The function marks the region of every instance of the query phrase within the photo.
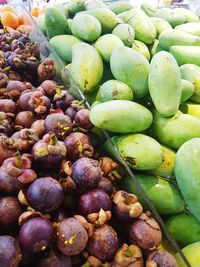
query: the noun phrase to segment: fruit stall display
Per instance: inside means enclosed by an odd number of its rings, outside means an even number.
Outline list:
[[[200,140],[200,100],[199,96],[200,84],[200,22],[198,16],[189,10],[182,8],[171,9],[167,8],[157,8],[149,4],[144,4],[139,8],[134,8],[130,3],[119,1],[107,5],[99,1],[94,1],[87,4],[80,0],[69,2],[64,6],[59,5],[51,6],[35,19],[36,23],[49,41],[50,45],[66,66],[65,70],[69,72],[73,81],[79,88],[91,106],[90,119],[94,126],[108,131],[113,142],[119,153],[111,146],[109,141],[105,142],[104,149],[119,162],[125,162],[132,170],[138,182],[147,196],[164,220],[168,230],[178,243],[187,257],[192,266],[198,266],[200,259],[196,254],[191,257],[191,251],[200,249],[200,228],[199,195],[200,189],[199,182],[200,178],[199,174],[200,168],[199,160]],[[137,189],[134,185],[131,178],[127,177],[121,183],[124,188],[139,196]]]

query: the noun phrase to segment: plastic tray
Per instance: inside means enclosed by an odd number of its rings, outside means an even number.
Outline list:
[[[162,230],[164,240],[169,247],[171,252],[175,253],[179,253],[183,260],[186,266],[191,267],[178,245],[171,235],[168,232],[165,226],[164,222],[156,210],[151,202],[146,195],[138,182],[135,177],[132,171],[127,164],[120,155],[116,147],[112,141],[109,135],[105,130],[101,130],[102,135],[105,137],[105,140],[108,140],[115,151],[121,163],[124,167],[126,173],[125,176],[130,176],[132,179],[134,185],[137,189],[142,198],[142,202],[145,203],[146,210],[150,211],[152,215],[158,222]],[[32,18],[25,6],[16,3],[12,4],[17,8],[16,9],[25,13],[26,20],[26,24],[32,27],[31,31],[29,31],[30,37],[32,41],[36,42],[39,46],[41,57],[49,57],[53,60],[57,70],[59,70],[61,70],[65,65],[59,57],[55,53],[51,47],[48,41],[44,35],[40,30]],[[86,106],[90,109],[90,106],[86,99],[82,93],[79,87],[78,87],[70,76],[69,72],[65,68],[64,74],[65,78],[65,82],[62,82],[65,87],[72,95],[78,99],[85,101]],[[61,76],[58,71],[57,78],[56,76],[57,81],[61,83]]]

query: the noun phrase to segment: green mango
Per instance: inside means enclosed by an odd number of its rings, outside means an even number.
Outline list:
[[[127,134],[129,135],[117,136],[113,139],[112,139],[117,147],[119,152],[122,157],[127,163],[131,168],[139,170],[151,170],[156,168],[161,165],[162,161],[162,149],[159,143],[154,139],[146,135],[142,134]],[[150,153],[148,152],[151,151]]]
[[[99,21],[95,18],[92,16],[88,14],[81,14],[79,15],[74,17],[71,27],[72,34],[77,37],[82,39],[83,40],[88,42],[92,42],[96,40],[101,34],[101,25]]]
[[[136,40],[134,41],[133,41],[132,45],[132,49],[133,49],[138,52],[142,54],[146,57],[149,62],[150,60],[150,53],[148,47],[143,42]]]
[[[151,61],[150,67],[149,80],[148,78],[149,91],[153,102],[158,112],[165,117],[169,117],[174,115],[178,110],[180,104],[182,89],[181,82],[181,78],[180,71],[175,59],[169,52],[161,51],[154,55]]]
[[[175,27],[175,29],[176,29],[192,34],[198,36],[200,36],[200,23],[198,22],[188,22],[190,23],[186,23]]]
[[[153,122],[152,127],[153,136],[160,142],[165,145],[166,145],[171,148],[176,150],[180,148],[184,143],[192,138],[196,137],[200,137],[200,120],[193,116],[191,115],[181,113],[183,112],[178,111],[173,117],[167,118],[162,117],[157,113],[155,114]]]
[[[180,105],[180,109],[183,113],[191,115],[197,117],[199,120],[200,118],[200,105],[195,103],[188,103],[186,102]]]
[[[182,79],[181,81],[182,87],[181,103],[182,102],[184,102],[188,100],[194,93],[194,87],[193,83],[187,80]]]
[[[190,265],[190,267],[199,267],[200,259],[200,242],[196,242],[192,244],[187,246],[181,250],[187,259]],[[185,264],[182,258],[179,253],[177,253],[176,258],[177,261],[179,265],[177,266],[181,267],[185,267],[189,266]]]
[[[198,36],[193,35],[189,33],[181,31],[182,30],[172,29],[168,29],[170,30],[166,30],[160,34],[159,39],[160,44],[163,48],[165,50],[169,51],[172,46],[199,46],[200,44],[200,37]]]
[[[150,17],[153,17],[155,14],[157,10],[157,7],[149,3],[142,3],[141,6],[141,8],[146,14],[147,15]]]
[[[186,22],[186,20],[185,16],[181,14],[177,14],[173,9],[167,8],[160,8],[162,9],[158,9],[155,15],[155,17],[158,17],[163,19],[169,22],[172,27],[174,27],[178,25],[182,24]]]
[[[101,79],[103,74],[103,63],[101,58],[95,48],[88,44],[81,42],[74,45],[73,44],[72,51],[72,55],[71,74],[73,79],[83,92],[91,92],[95,90]]]
[[[45,16],[45,20],[46,30],[48,38],[51,38],[55,36],[64,34],[68,34],[69,30],[68,22],[66,18],[63,15],[63,14],[56,9],[54,8],[47,8],[46,11]]]
[[[166,226],[168,231],[181,247],[183,247],[191,244],[195,242],[200,241],[200,223],[192,214],[188,214],[183,213],[179,214],[168,217],[165,223]]]
[[[108,130],[115,133],[127,133],[142,132],[150,126],[152,122],[152,114],[148,109],[137,103],[125,100],[114,100],[105,102],[98,105],[91,109],[90,114],[90,119],[93,124],[97,127]]]
[[[99,0],[94,0],[87,3],[87,10],[90,10],[98,8],[109,8],[107,6],[103,1]]]
[[[121,1],[115,1],[117,2],[113,2],[108,6],[116,15],[117,13],[117,15],[133,8],[133,7],[129,2]]]
[[[120,81],[114,80],[108,80],[108,81],[101,85],[99,89],[98,96],[98,100],[102,102],[105,102],[113,100],[129,100],[129,101],[133,100],[133,93],[131,88],[126,84]]]
[[[197,66],[193,64],[185,64],[180,67],[180,70],[182,79],[188,80],[189,81],[193,83],[194,88],[194,92],[191,98],[191,100],[195,102],[200,103],[200,67]]]
[[[177,15],[184,16],[185,18],[185,23],[194,22],[199,22],[199,18],[198,15],[197,15],[188,9],[184,8],[175,8],[174,11],[176,14]]]
[[[164,215],[170,215],[179,213],[183,211],[185,206],[184,200],[183,199],[178,189],[171,183],[161,177],[158,176],[158,177],[146,174],[135,174],[135,176],[146,196],[147,196],[154,206],[159,214]],[[131,178],[130,177],[126,177],[122,182],[125,189],[134,194],[138,195],[137,189],[133,183]],[[139,199],[140,201],[140,196]]]
[[[157,17],[153,17],[151,18],[155,26],[157,32],[157,36],[158,36],[164,31],[170,29],[172,29],[172,27],[169,23],[169,22],[161,18]]]
[[[131,47],[133,42],[135,38],[135,32],[131,25],[124,23],[120,23],[122,24],[119,24],[113,29],[112,34],[113,34],[117,36],[121,39],[125,46]]]
[[[176,152],[171,149],[165,146],[162,146],[162,164],[160,166],[150,172],[153,173],[155,175],[161,176],[166,178],[170,178],[174,176],[174,166],[175,156]]]
[[[118,20],[116,14],[107,8],[96,8],[88,11],[90,15],[94,16],[100,23],[102,27],[102,32],[103,34],[107,33],[111,33],[112,31],[116,26],[118,22]]]
[[[156,37],[156,29],[153,22],[150,17],[147,16],[141,9],[137,8],[127,11],[124,12],[118,15],[118,17],[124,21],[126,23],[127,23],[133,27],[135,31],[135,35],[136,39],[145,43],[146,44],[152,44]]]
[[[62,7],[64,6],[60,4],[55,4],[57,5],[53,5],[53,8],[57,9],[60,13],[62,13],[65,18],[67,19],[69,14],[68,12],[69,11]]]
[[[176,179],[184,199],[189,207],[191,213],[200,221],[200,210],[199,206],[200,200],[200,196],[199,192],[200,188],[200,165],[198,164],[200,155],[200,138],[193,138],[182,145],[177,152],[175,160],[175,173]],[[200,120],[196,119],[199,121],[200,123]],[[191,115],[186,115],[189,116]]]
[[[103,35],[98,38],[95,43],[94,46],[99,53],[105,62],[110,62],[110,58],[112,53],[117,47],[120,47],[124,46],[124,45],[120,38],[113,34],[105,34],[107,35]]]
[[[152,57],[157,53],[163,50],[159,43],[160,42],[156,39],[155,38],[154,42],[150,47],[150,53]]]
[[[41,31],[42,31],[43,34],[46,35],[46,31],[45,18],[45,14],[43,14],[41,15],[36,18],[36,23]]]
[[[200,46],[172,46],[170,49],[170,53],[175,57],[179,65],[188,64],[194,64],[198,66],[200,66]]]
[[[85,1],[83,0],[73,0],[67,5],[67,9],[70,15],[70,16],[74,16],[75,14],[80,12],[86,10],[86,8]]]
[[[111,70],[116,80],[119,80],[127,84],[132,88],[134,96],[137,98],[140,98],[144,96],[148,93],[148,87],[147,82],[149,71],[149,63],[147,59],[141,54],[138,52],[133,50],[133,49],[126,47],[119,47],[113,51],[110,61]]]
[[[77,43],[81,42],[81,40],[71,35],[57,35],[59,36],[54,36],[54,37],[50,39],[50,44],[58,56],[64,61],[70,63],[72,59],[72,46]]]

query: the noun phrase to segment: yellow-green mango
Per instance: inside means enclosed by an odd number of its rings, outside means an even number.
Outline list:
[[[143,3],[141,4],[141,8],[149,17],[153,17],[155,14],[157,10],[157,7],[156,6],[149,3]]]
[[[193,83],[187,80],[182,79],[181,81],[182,87],[181,103],[182,102],[184,102],[188,100],[194,93],[194,87]]]
[[[193,243],[183,248],[182,251],[183,253],[187,259],[190,265],[190,267],[199,267],[200,259],[200,241]],[[179,253],[178,255],[177,253],[176,258],[176,259],[179,265],[179,267],[187,267],[186,263],[185,263]]]
[[[200,66],[200,46],[172,46],[170,49],[170,53],[175,57],[179,65],[188,64],[194,64],[198,66]]]
[[[150,126],[152,122],[152,115],[150,111],[146,108],[141,105],[131,101],[123,100],[114,100],[105,102],[98,105],[91,109],[90,114],[90,119],[93,124],[97,127],[108,130],[115,133],[129,133],[142,132]]]
[[[82,41],[74,36],[70,35],[57,35],[50,39],[50,44],[58,56],[64,61],[70,63],[72,59],[72,46],[77,43],[81,42]]]
[[[152,125],[152,129],[153,135],[158,141],[165,145],[166,145],[171,148],[176,150],[180,148],[184,143],[192,138],[199,137],[200,137],[200,120],[193,116],[191,115],[181,113],[183,112],[178,111],[173,117],[167,118],[161,116],[157,113],[155,113],[154,118]]]
[[[200,67],[197,66],[193,64],[185,64],[180,67],[180,70],[182,79],[188,80],[189,81],[193,83],[194,88],[194,92],[191,98],[191,100],[195,102],[200,103]]]
[[[112,34],[113,34],[119,37],[123,42],[125,46],[131,47],[133,42],[135,38],[135,32],[132,26],[126,23],[123,23],[119,24],[113,29]]]
[[[200,221],[200,196],[199,192],[200,188],[200,165],[198,164],[200,155],[200,138],[193,138],[186,142],[181,146],[177,152],[175,160],[175,176],[180,189],[183,196],[188,206],[191,213]]]
[[[122,13],[117,16],[124,21],[124,22],[129,24],[134,28],[135,32],[136,39],[145,43],[145,44],[149,44],[153,43],[153,42],[156,37],[156,29],[153,22],[150,17],[147,16],[141,9],[137,8],[127,11]]]
[[[158,17],[163,19],[169,22],[172,27],[174,27],[181,24],[185,23],[186,19],[184,15],[182,14],[177,14],[173,9],[167,8],[160,8],[162,9],[158,9],[155,15],[155,17]]]
[[[149,63],[147,59],[141,54],[128,47],[119,47],[113,51],[110,61],[111,70],[116,80],[119,80],[127,84],[132,88],[134,96],[137,98],[140,98],[144,96],[148,93],[148,86],[147,82],[149,71]]]
[[[172,27],[169,23],[169,22],[161,18],[157,17],[153,17],[151,18],[155,26],[157,32],[157,36],[158,36],[164,31],[168,29],[172,29]]]
[[[172,46],[199,46],[200,44],[200,37],[191,34],[177,29],[168,29],[170,30],[166,30],[160,34],[159,39],[160,44],[163,48],[165,50],[169,51]]]
[[[183,113],[195,116],[196,117],[199,119],[200,119],[200,104],[192,103],[193,102],[188,103],[186,102],[180,105],[180,109]]]
[[[116,14],[120,14],[120,13],[124,12],[133,8],[132,6],[129,2],[121,1],[115,1],[117,2],[112,2],[108,7]]]
[[[109,9],[107,8],[96,8],[88,11],[90,15],[94,16],[101,24],[102,28],[102,32],[103,34],[107,33],[111,33],[112,31],[116,26],[118,22],[117,15]]]
[[[89,10],[97,8],[107,8],[107,6],[103,1],[99,0],[95,0],[87,2],[87,10]]]
[[[72,22],[71,29],[73,35],[85,41],[90,42],[95,41],[101,34],[101,25],[99,21],[91,15],[87,14],[83,13],[85,14],[80,14],[77,16],[75,16]]]
[[[136,178],[143,190],[146,195],[152,203],[156,209],[159,214],[164,215],[170,215],[179,213],[183,211],[185,206],[185,203],[183,199],[179,190],[171,183],[159,176],[154,176],[146,174],[135,174]],[[130,177],[126,177],[122,182],[123,186],[127,190],[132,193],[138,195],[138,193],[137,189],[133,183],[132,179]],[[140,196],[139,199],[140,201]]]
[[[133,41],[132,45],[132,49],[133,49],[138,52],[142,54],[146,57],[149,62],[150,60],[150,53],[148,47],[143,42],[136,40],[134,41]]]
[[[175,29],[176,29],[192,34],[198,36],[200,36],[200,22],[188,22],[190,23],[186,23],[175,27]]]
[[[152,57],[157,53],[163,50],[159,43],[159,40],[155,39],[154,42],[150,47],[150,52]]]
[[[108,80],[108,81],[101,85],[98,92],[98,100],[101,102],[105,102],[113,100],[129,100],[129,101],[133,100],[133,93],[131,88],[126,84],[120,81],[114,80]]]
[[[177,15],[183,15],[185,18],[185,22],[199,22],[199,18],[198,15],[197,15],[193,12],[188,9],[184,8],[175,8],[174,11]]]
[[[178,110],[180,104],[182,91],[180,70],[177,63],[173,56],[169,52],[161,51],[154,55],[151,61],[150,67],[150,71],[148,80],[149,90],[152,100],[158,112],[165,117],[169,117],[174,115]]]
[[[174,176],[174,169],[175,153],[176,155],[175,151],[167,147],[162,145],[162,164],[155,169],[151,171],[154,175],[156,175],[161,176],[166,178],[170,178]]]
[[[85,1],[81,0],[73,0],[67,5],[67,9],[70,15],[73,16],[77,13],[82,11],[86,10],[86,8]]]
[[[83,92],[90,92],[95,90],[101,79],[103,74],[103,63],[101,57],[98,53],[95,48],[88,44],[81,42],[74,45],[73,44],[72,51],[72,62],[70,70],[73,79]]]
[[[181,247],[184,247],[198,241],[200,241],[200,222],[191,214],[182,213],[180,214],[179,214],[168,217],[165,223],[168,231]]]
[[[115,49],[119,47],[123,47],[124,45],[121,39],[120,38],[113,34],[107,34],[100,36],[96,41],[94,45],[94,46],[99,53],[105,62],[110,62],[110,58],[112,53]]]
[[[139,170],[151,170],[157,168],[162,162],[162,150],[160,144],[154,139],[146,135],[142,134],[127,134],[129,135],[118,136],[113,139],[112,139],[117,147],[119,152],[122,157],[127,163],[131,168]]]

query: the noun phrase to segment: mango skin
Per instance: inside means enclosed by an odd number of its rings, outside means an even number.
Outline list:
[[[186,102],[180,105],[180,109],[183,113],[195,116],[196,117],[199,119],[200,119],[200,105],[195,103],[189,102],[190,103]]]
[[[157,39],[155,39],[154,42],[150,47],[150,53],[152,58],[156,53],[157,53],[163,50],[160,44],[159,45],[159,40]]]
[[[154,139],[146,135],[142,134],[127,134],[129,135],[118,136],[114,138],[114,142],[117,147],[120,154],[130,167],[137,170],[151,170],[157,168],[162,162],[162,150],[160,144]],[[151,151],[151,153],[148,152]]]
[[[200,120],[193,116],[192,115],[184,114],[179,111],[172,117],[168,118],[161,117],[158,113],[154,114],[154,119],[152,124],[152,128],[153,135],[156,139],[157,140],[163,144],[171,148],[176,150],[180,148],[184,143],[192,138],[199,137],[200,137]]]
[[[168,217],[165,223],[166,226],[168,231],[181,247],[184,247],[198,241],[200,241],[200,222],[191,214],[190,214],[183,213],[179,214]]]
[[[134,96],[137,98],[140,98],[144,96],[148,93],[148,89],[147,80],[149,72],[149,63],[147,59],[141,54],[128,47],[121,47],[114,50],[111,56],[110,63],[111,70],[115,79],[119,80],[127,84],[132,88]]]
[[[200,138],[194,138],[186,142],[185,142],[177,152],[175,160],[175,173],[176,179],[184,199],[189,207],[191,213],[200,221],[200,197],[199,193],[200,187],[200,175],[199,177],[200,169],[200,165],[198,164],[199,160],[200,152]]]
[[[198,22],[188,22],[190,23],[186,23],[175,27],[175,29],[176,29],[192,34],[198,36],[200,36],[200,23]]]
[[[70,63],[72,59],[72,46],[77,43],[81,42],[81,40],[71,35],[58,35],[51,38],[49,42],[52,47],[58,56],[64,61],[68,63]]]
[[[51,38],[57,35],[68,34],[69,30],[69,28],[67,20],[61,12],[60,12],[55,8],[47,8],[45,14],[45,19],[46,31],[48,38]]]
[[[135,38],[135,32],[132,26],[128,24],[124,23],[120,23],[122,24],[119,24],[113,29],[112,34],[113,34],[117,36],[121,39],[125,46],[131,47],[133,42]]]
[[[120,38],[119,39],[116,35],[110,34],[106,34],[104,35],[99,37],[96,41],[94,45],[94,46],[99,53],[105,62],[110,62],[110,58],[112,53],[115,49],[119,47],[123,47],[124,45]]]
[[[181,66],[180,69],[182,79],[188,80],[189,81],[193,83],[194,88],[194,92],[191,98],[191,100],[195,102],[200,103],[200,67],[197,66],[193,64],[185,64]]]
[[[181,250],[187,259],[191,267],[199,267],[200,259],[200,242],[196,242],[192,244],[187,246]],[[176,259],[179,265],[179,267],[186,267],[189,265],[186,265],[183,261],[182,256],[181,258],[180,254],[177,254],[176,257]]]
[[[194,64],[198,66],[200,66],[200,46],[172,46],[170,49],[170,53],[176,58],[177,62],[180,66],[186,64]]]
[[[114,80],[108,80],[108,81],[101,85],[99,89],[98,96],[98,100],[101,102],[105,102],[113,100],[129,100],[129,101],[133,100],[133,93],[131,88],[126,84],[120,81]]]
[[[165,20],[161,18],[157,17],[153,17],[151,18],[155,26],[157,32],[157,36],[158,36],[164,31],[170,29],[172,29],[172,26]]]
[[[85,41],[90,42],[95,41],[101,34],[101,25],[99,21],[95,18],[92,16],[88,14],[80,14],[76,16],[75,16],[72,22],[71,29],[73,35]]]
[[[141,5],[141,9],[148,15],[146,16],[152,17],[154,16],[157,10],[157,7],[151,4],[147,3],[142,3]]]
[[[164,50],[169,51],[171,46],[199,46],[200,44],[200,37],[191,34],[177,29],[168,29],[170,30],[166,30],[160,34],[159,39],[160,44],[163,48]]]
[[[138,8],[135,8],[128,11],[122,13],[117,16],[124,21],[124,22],[129,24],[130,25],[134,28],[135,32],[136,39],[145,43],[146,44],[152,44],[156,37],[156,29],[153,22],[152,22],[151,18],[146,15],[142,10]]]
[[[182,79],[181,81],[182,87],[181,102],[184,102],[191,98],[194,93],[194,87],[193,83],[187,80]]]
[[[133,8],[133,7],[130,3],[123,1],[117,1],[115,2],[114,2],[109,5],[109,9],[111,9],[116,15],[129,10]]]
[[[90,112],[90,119],[93,124],[97,127],[108,130],[115,133],[131,133],[144,131],[146,129],[151,125],[152,121],[152,114],[148,109],[137,103],[125,100],[114,100],[102,103],[92,108]]]
[[[144,192],[156,209],[159,214],[164,215],[170,215],[179,213],[183,211],[184,209],[185,204],[181,195],[178,189],[171,183],[166,180],[162,179],[162,177],[149,175],[147,174],[135,174],[135,176],[140,185],[144,191]],[[125,186],[125,189],[134,194],[138,195],[137,189],[133,183],[131,178],[126,178],[122,181]]]
[[[103,63],[101,58],[95,48],[88,44],[82,42],[75,44],[72,48],[72,62],[70,70],[73,79],[83,92],[90,92],[96,90],[96,87],[99,83],[102,77],[103,73]],[[84,63],[87,62],[87,64]]]
[[[150,53],[148,47],[143,42],[136,40],[134,41],[133,41],[132,45],[132,49],[133,49],[138,52],[145,56],[149,62],[150,60]]]
[[[175,59],[169,52],[161,51],[154,55],[151,61],[150,67],[150,71],[148,80],[149,90],[152,100],[158,112],[165,117],[169,117],[174,115],[178,110],[180,104],[182,91],[180,71]]]
[[[173,9],[167,8],[160,8],[162,9],[158,9],[155,15],[155,17],[158,17],[163,19],[169,22],[172,27],[174,27],[181,24],[185,23],[186,19],[184,15],[182,14],[177,14]]]
[[[167,147],[162,145],[162,164],[157,168],[151,171],[151,173],[153,173],[155,175],[161,176],[165,178],[170,178],[174,177],[174,165],[176,152],[171,149]]]
[[[77,13],[82,11],[86,10],[86,6],[84,1],[82,0],[75,0],[71,1],[67,6],[67,9],[70,15],[73,16]]]
[[[195,13],[188,9],[184,8],[176,8],[175,7],[174,12],[179,15],[183,15],[185,18],[185,23],[192,22],[199,22],[199,18]]]
[[[103,34],[107,33],[111,33],[114,28],[116,27],[118,22],[116,14],[107,8],[96,8],[88,11],[90,15],[94,16],[100,23],[102,28],[102,32]]]

